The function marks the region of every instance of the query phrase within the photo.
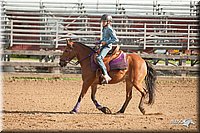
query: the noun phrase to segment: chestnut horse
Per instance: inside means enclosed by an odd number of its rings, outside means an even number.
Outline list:
[[[126,54],[126,59],[128,63],[128,65],[127,69],[121,70],[111,70],[109,73],[113,80],[109,81],[109,84],[114,84],[124,80],[126,81],[126,98],[124,103],[120,110],[116,113],[124,113],[127,106],[132,97],[132,91],[133,85],[141,94],[141,98],[139,104],[139,110],[143,113],[141,114],[145,114],[145,110],[143,106],[144,101],[146,96],[148,95],[148,103],[149,105],[154,103],[155,95],[155,89],[156,73],[151,64],[144,60],[138,55],[135,53],[129,53],[131,54]],[[77,113],[80,106],[80,103],[82,99],[86,93],[89,87],[91,87],[91,98],[97,109],[101,111],[106,114],[110,114],[111,112],[108,107],[104,107],[98,103],[95,97],[95,96],[97,89],[97,85],[100,84],[99,77],[97,76],[95,71],[92,71],[90,58],[96,51],[93,49],[79,42],[73,41],[69,39],[67,39],[67,45],[62,55],[61,54],[59,65],[62,67],[66,66],[68,62],[69,63],[76,57],[78,61],[75,64],[81,63],[80,64],[82,72],[82,81],[83,79],[82,89],[80,95],[76,104],[73,109],[70,113]],[[146,90],[143,86],[143,81],[145,81],[146,86]]]

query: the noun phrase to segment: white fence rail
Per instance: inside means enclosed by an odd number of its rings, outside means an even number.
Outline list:
[[[71,36],[77,38],[81,41],[91,46],[100,38],[100,25],[99,21],[100,17],[103,13],[111,13],[113,16],[113,23],[112,25],[116,31],[122,46],[131,49],[145,49],[149,48],[160,49],[199,49],[199,21],[198,17],[199,13],[199,5],[197,2],[179,3],[164,3],[162,4],[154,2],[150,4],[127,3],[109,3],[105,5],[102,3],[92,3],[46,2],[41,0],[40,2],[22,1],[8,1],[0,0],[1,4],[1,27],[2,38],[0,43],[8,47],[13,47],[17,45],[37,45],[47,47],[53,47],[57,48],[66,44],[64,38]]]

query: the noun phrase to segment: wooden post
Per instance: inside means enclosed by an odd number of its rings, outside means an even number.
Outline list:
[[[165,64],[167,67],[169,63],[168,59],[165,59]]]
[[[168,66],[169,62],[167,57],[165,60],[165,65]],[[167,55],[169,55],[168,51],[166,54]]]
[[[183,64],[182,65],[183,61],[182,59],[177,60],[179,61],[178,64],[180,66],[184,65]],[[182,55],[182,51],[180,51],[180,57]]]
[[[60,73],[60,67],[58,66],[54,67],[52,67],[51,72],[52,73]],[[53,62],[56,63],[58,63],[60,59],[60,56],[56,55],[55,54],[55,58]]]

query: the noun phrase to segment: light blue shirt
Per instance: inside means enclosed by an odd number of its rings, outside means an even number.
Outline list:
[[[117,38],[115,30],[114,31],[110,25],[109,25],[105,27],[103,27],[102,31],[103,35],[102,33],[102,40],[101,38],[100,43],[103,41],[107,42],[106,43],[106,45],[107,45],[119,42],[119,39]]]

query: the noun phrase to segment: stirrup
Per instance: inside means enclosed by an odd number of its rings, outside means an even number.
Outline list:
[[[106,80],[104,78],[101,82],[101,84],[107,84]]]
[[[107,74],[108,77],[106,79],[105,75],[101,75],[103,76],[103,79],[101,83],[104,84],[108,84],[109,81],[113,79],[108,75]],[[108,78],[110,79],[107,79]]]

